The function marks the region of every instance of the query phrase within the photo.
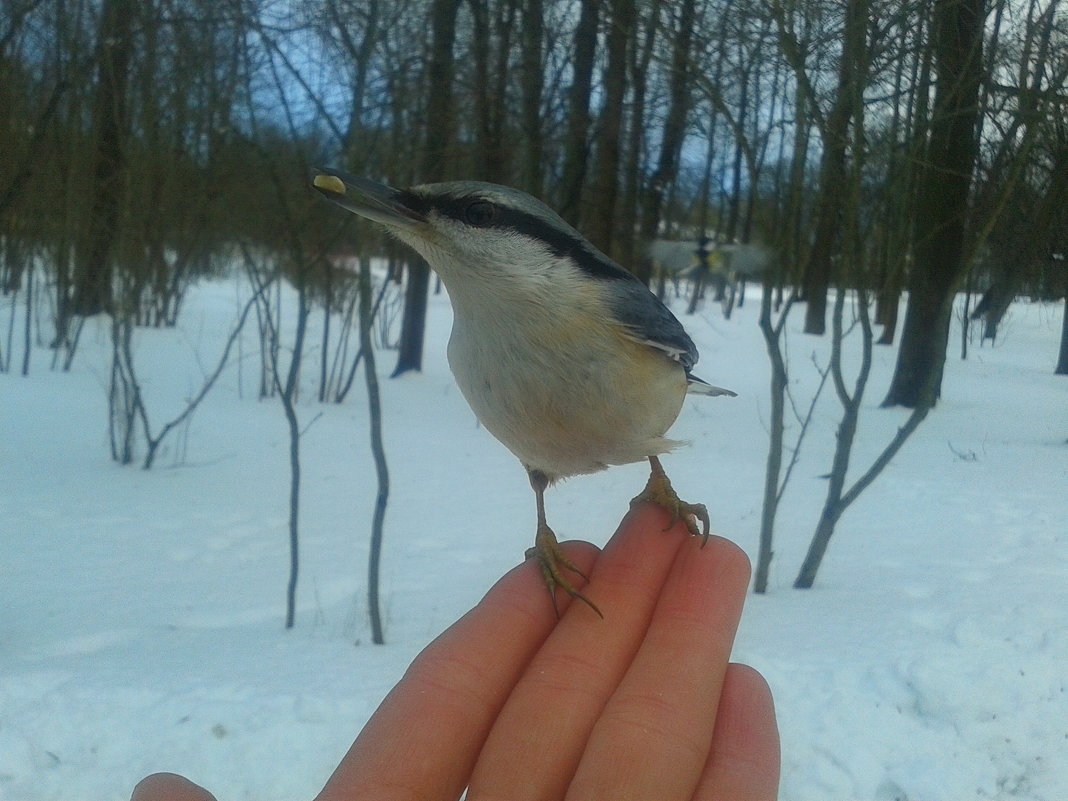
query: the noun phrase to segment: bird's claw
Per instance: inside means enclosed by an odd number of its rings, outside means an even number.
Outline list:
[[[556,588],[559,587],[571,597],[584,603],[603,618],[602,612],[591,600],[574,587],[564,574],[565,569],[575,573],[588,582],[586,574],[570,559],[564,554],[552,530],[547,526],[541,526],[537,532],[535,546],[525,552],[525,559],[536,559],[549,592],[556,618],[560,616],[556,598]]]
[[[682,520],[691,535],[702,538],[702,547],[706,544],[710,533],[710,520],[705,504],[691,503],[680,500],[665,473],[654,468],[645,489],[630,502],[632,507],[645,502],[656,504],[667,510],[672,515],[666,531]],[[702,525],[698,529],[698,521]]]

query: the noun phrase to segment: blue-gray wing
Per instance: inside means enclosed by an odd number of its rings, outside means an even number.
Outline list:
[[[639,281],[619,281],[614,291],[614,310],[617,318],[630,329],[635,339],[664,353],[684,367],[688,382],[688,392],[710,396],[737,396],[733,391],[712,385],[692,374],[691,370],[698,360],[699,355],[695,345],[678,320],[666,306]]]
[[[635,339],[661,351],[682,365],[688,374],[699,358],[697,348],[676,317],[644,284],[635,279],[615,281],[612,294],[613,309],[618,319],[631,330]]]

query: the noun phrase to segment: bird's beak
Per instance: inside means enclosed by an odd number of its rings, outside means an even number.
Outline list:
[[[392,227],[410,229],[426,221],[425,216],[405,201],[410,200],[407,195],[391,187],[332,168],[316,169],[312,182],[314,188],[325,198],[346,209],[370,220]]]

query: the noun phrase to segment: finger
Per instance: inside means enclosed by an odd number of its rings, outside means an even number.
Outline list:
[[[571,799],[650,799],[682,801],[691,798],[704,768],[711,745],[722,687],[748,584],[750,563],[742,550],[727,540],[712,537],[703,549],[698,540],[688,540],[679,551],[659,599],[643,643],[595,727],[566,798]]]
[[[728,668],[721,697],[709,760],[694,797],[694,801],[713,801],[724,798],[739,801],[774,801],[778,796],[780,765],[780,745],[772,696],[768,684],[756,670],[744,665],[732,664]]]
[[[319,801],[374,797],[378,801],[426,799],[456,799],[462,793],[485,738],[502,705],[530,659],[557,623],[537,566],[529,561],[508,572],[476,607],[434,641],[418,657],[372,717],[318,797]],[[587,574],[597,554],[594,547],[584,543],[567,543],[564,550]],[[561,598],[561,609],[566,609],[571,599]]]
[[[472,776],[468,799],[507,799],[514,801],[561,798],[575,770],[590,733],[607,700],[616,687],[643,638],[659,592],[681,543],[690,538],[682,522],[664,532],[666,515],[656,507],[642,505],[629,514],[597,560],[584,592],[605,612],[603,620],[585,605],[573,605],[532,661],[509,698],[483,749]]]
[[[215,797],[203,788],[183,777],[172,773],[157,773],[149,776],[139,782],[132,792],[131,801],[216,801]]]

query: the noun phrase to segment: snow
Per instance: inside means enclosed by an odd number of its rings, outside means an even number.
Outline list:
[[[373,709],[420,649],[475,602],[523,553],[533,535],[533,500],[523,470],[475,421],[451,379],[443,355],[451,314],[444,294],[431,297],[425,372],[382,383],[392,493],[387,514],[382,587],[388,645],[370,645],[365,574],[375,483],[360,385],[343,405],[319,405],[314,398],[319,317],[314,315],[300,413],[303,427],[302,566],[296,629],[283,630],[287,551],[288,439],[278,400],[259,400],[254,317],[224,375],[188,424],[172,434],[152,471],[116,465],[108,455],[106,391],[111,349],[105,321],[89,321],[71,373],[49,371],[47,348],[35,350],[30,375],[0,374],[0,800],[124,799],[141,776],[160,769],[181,772],[227,799],[287,799],[314,796]],[[780,513],[769,594],[749,597],[734,657],[763,671],[775,693],[783,744],[782,799],[1068,799],[1068,443],[1068,379],[1052,374],[1062,312],[1059,304],[1015,303],[996,346],[972,344],[967,361],[949,356],[942,402],[882,475],[843,517],[813,590],[790,588],[823,501],[838,409],[830,386],[821,401]],[[684,321],[703,353],[698,375],[739,392],[737,400],[691,398],[671,434],[693,443],[664,459],[681,496],[708,503],[716,531],[737,541],[755,560],[766,447],[768,365],[752,299],[727,321],[715,305]],[[210,369],[248,291],[233,280],[197,285],[175,330],[137,330],[134,349],[154,427],[178,413]],[[562,537],[605,542],[646,477],[636,464],[573,480],[549,491],[549,520]],[[863,471],[908,413],[878,408],[893,367],[893,350],[878,347],[851,472]],[[795,397],[805,406],[829,343],[800,334],[796,311],[787,332]]]

